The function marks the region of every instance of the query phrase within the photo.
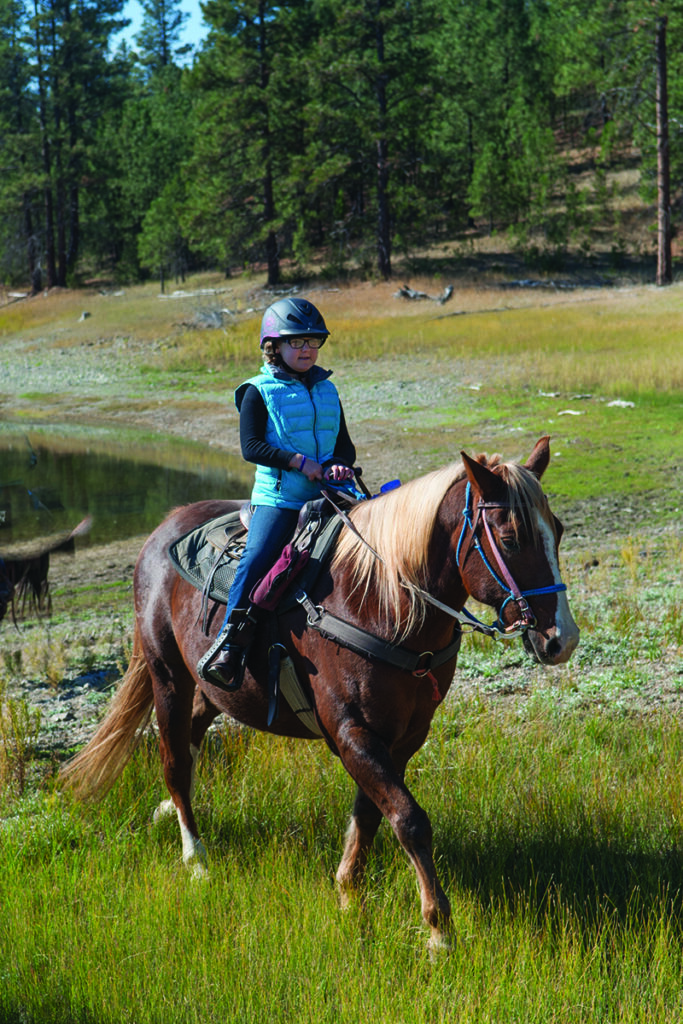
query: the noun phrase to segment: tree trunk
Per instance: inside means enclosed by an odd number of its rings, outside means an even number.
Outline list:
[[[69,238],[66,261],[68,274],[74,271],[78,259],[80,248],[80,197],[78,181],[78,159],[77,155],[79,138],[78,127],[78,111],[71,98],[68,105],[69,138],[70,140],[68,218]]]
[[[385,281],[392,277],[391,259],[391,242],[390,215],[388,191],[389,174],[387,130],[387,107],[386,72],[384,68],[384,31],[380,16],[382,0],[377,0],[375,28],[376,38],[376,50],[379,68],[376,84],[376,94],[378,109],[377,170],[377,236],[378,270]]]
[[[278,285],[280,280],[279,269],[279,261],[278,248],[276,236],[273,231],[269,231],[266,240],[267,279],[268,286],[274,286]]]
[[[66,217],[63,170],[60,151],[58,148],[56,166],[57,184],[55,196],[56,200],[57,251],[57,286],[66,288],[67,282],[66,230]]]
[[[39,114],[42,162],[45,181],[43,191],[46,256],[47,288],[53,287],[57,282],[55,251],[53,198],[51,182],[52,172],[52,157],[48,126],[47,103],[42,56],[40,10],[38,4],[38,0],[34,0],[36,73],[39,97]]]
[[[265,172],[263,184],[264,221],[266,225],[272,224],[275,216],[275,206],[272,167],[272,152],[269,121],[270,114],[266,92],[269,81],[270,69],[268,64],[266,6],[263,0],[259,6],[260,60],[260,86],[263,91],[263,107],[265,114],[264,153],[264,164]],[[265,245],[267,268],[267,284],[271,287],[279,284],[280,272],[277,238],[273,229],[269,228],[266,237]]]
[[[391,256],[390,215],[389,209],[388,190],[389,173],[388,168],[388,147],[386,139],[382,138],[377,140],[377,198],[378,210],[377,233],[378,271],[386,281],[392,277]]]
[[[31,286],[31,294],[36,296],[42,289],[42,275],[36,235],[34,230],[32,210],[29,196],[26,193],[23,198],[24,225],[27,242],[27,256]]]
[[[66,207],[65,182],[63,162],[61,85],[60,76],[57,72],[58,60],[57,30],[54,5],[52,6],[50,19],[52,78],[52,117],[50,125],[51,129],[53,157],[53,167],[56,179],[55,194],[57,278],[56,282],[59,287],[66,287],[67,281],[66,230]],[[68,13],[68,2],[66,8]]]
[[[656,30],[656,129],[657,151],[658,235],[658,250],[656,284],[660,286],[672,283],[672,250],[670,196],[670,159],[668,113],[667,60],[666,35],[667,16],[658,19]]]

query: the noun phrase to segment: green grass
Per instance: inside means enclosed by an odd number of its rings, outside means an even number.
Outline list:
[[[195,809],[210,856],[211,882],[194,884],[182,868],[177,822],[150,823],[153,809],[165,794],[153,737],[101,805],[83,810],[51,791],[55,766],[48,757],[32,760],[30,720],[13,757],[0,758],[4,787],[0,796],[0,1021],[77,1024],[238,1021],[507,1024],[666,1023],[683,1019],[683,721],[683,547],[680,540],[681,289],[677,286],[533,299],[536,308],[512,308],[519,295],[457,293],[462,315],[437,319],[431,305],[406,310],[373,293],[364,305],[349,292],[347,310],[334,312],[333,366],[360,442],[376,430],[401,431],[398,448],[421,452],[424,471],[470,450],[526,456],[540,434],[551,433],[553,454],[545,485],[567,526],[562,568],[583,640],[570,664],[547,671],[530,664],[521,647],[467,637],[452,695],[437,715],[428,741],[409,767],[408,783],[433,820],[437,863],[452,904],[457,943],[449,955],[430,962],[413,871],[384,825],[370,860],[364,906],[339,911],[333,883],[352,797],[352,783],[326,748],[225,729],[204,750]],[[229,401],[233,384],[255,371],[255,315],[225,332],[181,330],[150,287],[116,302],[108,298],[76,331],[116,331],[150,341],[144,367],[131,380],[138,393],[172,394],[198,410]],[[131,606],[124,587],[105,586],[56,594],[53,623],[30,622],[4,647],[0,683],[26,687],[54,678],[54,697],[71,673],[122,666],[130,652]],[[31,305],[35,337],[50,323],[43,307]],[[0,331],[19,330],[17,306],[0,316]],[[73,314],[57,296],[52,316],[73,325]],[[441,386],[421,391],[427,377]],[[609,407],[615,397],[634,405]]]
[[[8,786],[3,796],[0,955],[0,1020],[67,1022],[253,1021],[352,1022],[360,1018],[409,1022],[667,1022],[679,1018],[683,964],[683,724],[673,711],[658,707],[656,692],[683,682],[681,543],[673,538],[636,536],[600,551],[596,565],[583,566],[579,551],[567,555],[564,572],[583,635],[575,660],[552,671],[532,666],[518,643],[507,645],[472,636],[466,640],[452,694],[434,719],[432,733],[408,769],[407,782],[432,819],[437,866],[452,903],[456,943],[451,953],[430,962],[413,871],[386,825],[381,828],[369,865],[364,903],[340,911],[333,884],[353,792],[352,782],[322,743],[304,744],[222,726],[202,752],[195,805],[201,833],[209,851],[210,882],[195,882],[184,872],[176,818],[151,825],[153,809],[165,795],[155,738],[151,736],[101,805],[83,808],[52,792],[50,762],[42,764],[43,782],[20,797]],[[88,654],[89,624],[74,638],[78,612],[51,627],[52,650],[67,635],[77,662],[98,666],[122,655],[129,622],[117,623]],[[43,625],[27,631],[39,641]]]
[[[339,911],[332,882],[353,787],[325,748],[229,732],[203,756],[197,804],[203,833],[211,852],[211,882],[194,883],[182,872],[176,823],[149,828],[151,809],[163,794],[154,750],[141,751],[121,783],[99,808],[82,813],[48,794],[36,798],[20,817],[4,821],[3,844],[0,1014],[6,1020],[47,1021],[349,1021],[368,1019],[399,1021],[671,1021],[680,1007],[682,830],[681,821],[683,730],[673,719],[647,723],[596,715],[566,716],[540,704],[526,720],[505,713],[492,716],[466,701],[439,714],[432,736],[409,771],[409,782],[432,815],[439,868],[452,900],[457,943],[452,952],[432,964],[427,955],[412,873],[390,834],[382,832],[370,865],[366,906]]]

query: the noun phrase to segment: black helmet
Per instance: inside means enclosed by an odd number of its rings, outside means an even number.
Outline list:
[[[267,340],[272,339],[285,338],[289,336],[314,336],[326,339],[329,335],[323,317],[317,308],[311,303],[304,299],[298,298],[284,298],[278,300],[267,308],[262,319],[260,345],[262,349]]]

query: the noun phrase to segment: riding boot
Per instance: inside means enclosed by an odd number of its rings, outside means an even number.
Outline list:
[[[198,664],[198,673],[206,680],[229,692],[239,689],[242,683],[246,653],[254,635],[256,620],[248,609],[233,609],[227,625],[214,644]]]

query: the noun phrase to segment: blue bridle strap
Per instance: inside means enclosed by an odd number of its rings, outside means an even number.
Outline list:
[[[562,583],[527,590],[516,593],[502,580],[491,564],[475,532],[475,526],[472,516],[472,500],[471,485],[468,480],[465,497],[465,506],[463,510],[463,523],[456,551],[456,563],[460,569],[460,554],[466,531],[469,527],[471,532],[473,545],[493,579],[508,595],[500,608],[496,622],[490,626],[482,623],[464,608],[463,612],[472,623],[491,635],[492,631],[505,637],[517,636],[532,624],[528,623],[519,630],[515,629],[513,633],[506,633],[502,620],[502,613],[507,604],[513,600],[528,608],[525,601],[520,603],[519,598],[545,595],[566,591],[566,584]],[[483,502],[480,507],[485,507]]]

